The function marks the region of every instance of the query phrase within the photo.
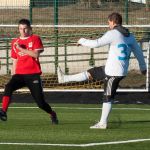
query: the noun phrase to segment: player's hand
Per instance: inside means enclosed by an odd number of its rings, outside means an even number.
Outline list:
[[[19,53],[20,55],[24,55],[24,53],[25,53],[23,48],[22,48],[18,42],[15,42],[14,44],[16,47],[20,52]]]
[[[146,76],[147,70],[143,70],[141,72],[144,76],[145,74]]]
[[[18,50],[19,49],[21,48],[18,42],[15,42],[14,44]]]

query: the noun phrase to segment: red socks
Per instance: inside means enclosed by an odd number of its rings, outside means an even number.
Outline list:
[[[2,101],[2,109],[5,113],[6,112],[10,103],[10,97],[8,96],[3,96]]]

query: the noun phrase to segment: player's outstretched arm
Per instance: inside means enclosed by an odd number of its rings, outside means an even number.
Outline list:
[[[81,38],[78,40],[77,44],[80,45],[92,48],[96,48],[110,44],[113,40],[114,36],[112,32],[111,31],[107,31],[109,32],[106,32],[103,36],[98,38],[94,40],[91,39]]]

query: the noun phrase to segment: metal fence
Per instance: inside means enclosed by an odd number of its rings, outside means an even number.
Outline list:
[[[102,24],[106,24],[107,22],[107,16],[112,12],[116,11],[122,14],[124,18],[124,24],[137,24],[139,25],[150,24],[150,1],[148,0],[142,1],[144,0],[1,0],[0,3],[0,18],[1,22],[0,24],[17,24],[18,20],[21,18],[28,18],[34,24],[47,24],[51,25],[55,24],[64,25],[84,24],[85,25],[89,24],[93,25]]]
[[[93,49],[86,50],[77,48],[75,45],[76,41],[82,36],[89,38],[96,38],[103,34],[107,30],[107,26],[103,27],[100,25],[107,25],[107,17],[110,13],[114,12],[118,12],[122,14],[124,22],[122,23],[125,25],[138,25],[138,28],[130,26],[130,31],[135,33],[137,40],[143,42],[140,44],[145,45],[142,43],[149,41],[150,37],[150,14],[149,3],[145,3],[150,2],[149,0],[142,3],[133,2],[126,0],[0,0],[0,49],[1,53],[0,62],[0,75],[9,75],[5,77],[8,80],[12,63],[9,55],[10,49],[10,42],[14,37],[18,36],[18,30],[17,25],[18,21],[22,18],[26,18],[30,20],[33,25],[33,32],[40,35],[42,39],[45,49],[46,47],[45,53],[41,55],[40,60],[41,58],[42,69],[44,73],[50,72],[53,76],[56,72],[56,69],[59,63],[63,66],[65,73],[72,73],[87,69],[89,67],[102,65],[100,64],[105,58],[105,50],[101,51]],[[55,74],[55,79],[48,79],[48,81],[54,80],[56,85],[58,84]],[[57,27],[53,25],[68,25],[68,27]],[[75,65],[72,71],[70,66]],[[5,80],[3,80],[2,87],[4,86]],[[44,25],[40,27],[40,28],[35,25]],[[88,25],[91,25],[91,28],[87,28]],[[146,50],[148,46],[147,46],[142,49]],[[81,25],[84,27],[77,27]],[[145,24],[147,27],[143,28]],[[72,24],[75,27],[71,27]],[[102,27],[97,27],[96,25],[100,26]],[[102,54],[103,58],[100,57]],[[145,52],[145,57],[147,54]]]

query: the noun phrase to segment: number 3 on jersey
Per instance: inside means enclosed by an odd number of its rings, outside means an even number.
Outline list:
[[[118,59],[121,60],[125,60],[129,59],[130,54],[128,54],[128,46],[125,44],[119,44],[118,47],[121,51],[121,56],[118,56]]]

